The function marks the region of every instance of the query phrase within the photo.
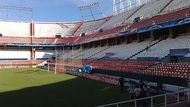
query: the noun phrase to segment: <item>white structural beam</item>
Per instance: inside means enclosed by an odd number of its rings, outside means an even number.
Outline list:
[[[120,0],[120,13],[123,13],[124,11],[124,1],[122,0]]]
[[[147,3],[151,1],[152,0],[143,0],[145,1],[141,0],[112,0],[113,6],[113,15],[117,15],[118,13],[122,13],[126,10],[130,10],[134,7],[138,7],[145,3]],[[135,5],[133,5],[134,3],[135,1]]]
[[[117,11],[116,0],[113,0],[113,15],[116,15],[117,13]]]
[[[127,0],[127,10],[129,10],[133,7],[132,6],[131,0]]]
[[[141,0],[136,0],[136,5],[137,7],[141,5]]]

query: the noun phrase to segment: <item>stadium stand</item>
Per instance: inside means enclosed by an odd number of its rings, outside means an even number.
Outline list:
[[[87,34],[91,34],[97,31],[97,29],[109,19],[109,17],[108,17],[106,18],[105,18],[97,20],[83,22],[83,23],[80,27],[74,34],[75,35],[81,35],[83,33],[87,35]]]
[[[55,35],[60,34],[62,37],[71,36],[76,27],[78,27],[78,23],[63,23],[57,22],[59,23],[53,22],[55,23],[34,23],[34,36],[37,37],[55,37]]]
[[[29,37],[30,35],[30,23],[21,22],[7,21],[0,21],[0,31],[3,36],[7,36],[20,37]],[[17,27],[14,27],[15,26]],[[10,30],[7,30],[8,29]]]
[[[185,8],[183,7],[189,6],[190,2],[189,0],[174,0],[162,11],[168,11],[175,10],[181,8]]]
[[[115,60],[116,61],[111,60],[113,61],[107,60],[93,60],[90,65],[91,65],[96,69],[101,69],[110,70],[124,72],[131,72],[135,73],[137,71],[141,69],[144,69],[154,63],[151,62],[147,62],[143,61],[144,62],[138,61],[125,61],[119,60],[121,61]],[[84,62],[85,64],[85,61]]]
[[[93,66],[93,69],[112,70],[111,71],[119,72],[134,73],[146,75],[153,76],[170,77],[178,78],[189,79],[190,77],[189,72],[190,64],[188,63],[162,63],[147,61],[139,61],[133,60],[135,61],[116,60],[101,60],[92,59],[88,60],[82,60],[82,63],[81,60],[69,61],[64,62],[62,61],[57,61],[57,64],[58,63],[62,65],[60,66],[68,66],[81,67],[83,63],[84,64],[88,64]],[[52,59],[51,63],[55,63],[56,61]]]
[[[87,49],[84,49],[79,53],[75,55],[78,56],[74,58],[90,59],[89,58],[93,59],[97,59],[104,58],[106,55],[106,53],[111,53],[115,54],[111,57],[121,59],[126,59],[131,56],[140,51],[146,49],[146,47],[158,42],[160,40],[151,41],[153,40],[148,40],[144,41],[139,43],[140,42],[134,42],[127,44],[123,44],[112,46],[99,47]],[[134,50],[131,50],[132,49]]]
[[[136,53],[138,53],[137,55],[132,58],[132,59],[136,59],[139,57],[160,58],[160,59],[170,54],[170,50],[173,49],[185,49],[189,47],[189,36],[185,35],[184,36],[180,36],[176,38],[172,39],[173,38],[169,38],[165,40],[158,42],[158,40],[155,41],[147,40],[139,43],[135,42],[127,44],[123,44],[109,47],[100,47],[83,50],[76,58],[78,57],[79,58],[86,59],[90,57],[90,58],[97,59],[105,57],[106,53],[114,53],[113,58],[126,59],[135,54]],[[155,43],[158,43],[154,45],[150,47],[149,46]],[[140,50],[144,50],[140,53],[137,52],[142,51]],[[147,50],[145,50],[148,47],[150,48]],[[131,50],[132,49],[134,50]],[[101,51],[103,52],[100,52]],[[97,53],[99,54],[96,54]],[[123,54],[124,53],[126,54]]]
[[[71,35],[74,36],[75,36],[75,34],[81,26],[82,26],[83,22],[78,22],[77,25],[73,30]],[[77,35],[76,34],[76,36],[77,36]]]
[[[0,60],[12,60],[10,59],[15,60],[20,60],[18,59],[24,60],[22,59],[26,60],[30,59],[30,51],[28,50],[23,50],[9,49],[1,49],[0,52]],[[12,54],[13,53],[15,54]]]
[[[122,13],[115,16],[113,16],[105,23],[101,26],[100,26],[98,30],[103,29],[104,30],[113,29],[113,28],[121,25],[123,21],[124,21],[129,18],[142,7],[141,5],[141,7],[137,7],[130,10]]]
[[[155,57],[162,58],[170,54],[170,50],[173,49],[188,49],[190,46],[190,36],[188,35],[183,35],[185,36],[180,36],[176,38],[172,39],[173,38],[169,38],[165,40],[164,40],[159,43],[155,45],[148,49],[150,50],[147,51],[143,51],[145,52],[140,53],[131,59],[137,59],[139,57]]]
[[[129,25],[128,24],[122,25],[116,27],[112,29],[106,30],[103,32],[93,34],[95,35],[90,38],[90,39],[92,39],[87,42],[94,41],[105,39],[112,38],[120,35],[116,35],[119,33],[117,32],[121,32],[128,28]]]
[[[146,4],[140,9],[138,10],[140,11],[138,11],[125,21],[127,23],[133,22],[135,18],[140,17],[143,19],[150,18],[153,16],[158,15],[156,14],[160,14],[159,13],[162,9],[163,7],[164,9],[165,5],[167,5],[170,1],[171,0],[167,0],[163,2],[162,0],[152,0]]]
[[[189,73],[190,68],[190,64],[188,63],[162,63],[157,65],[156,65],[149,68],[145,70],[141,71],[140,72],[144,74],[152,75],[156,76],[160,76],[173,77],[190,79],[190,71]]]
[[[50,50],[46,49],[47,50],[41,49],[37,49],[39,50],[35,50],[35,59],[38,60],[47,60],[53,57],[55,53],[55,51],[48,49]]]

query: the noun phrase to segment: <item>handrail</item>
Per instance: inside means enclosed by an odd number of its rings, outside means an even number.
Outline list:
[[[143,49],[139,51],[127,58],[125,59],[129,60],[134,57],[147,50],[147,47],[143,48]],[[156,42],[148,46],[148,48],[150,48],[156,45],[162,41],[164,39],[161,39]]]
[[[166,97],[168,95],[178,94],[183,92],[187,92],[188,94],[187,93],[188,101],[190,101],[190,89],[188,88],[185,89],[187,90],[183,89],[182,91],[173,92],[172,94],[172,92],[165,94],[158,95],[149,97],[141,98],[133,100],[123,101],[114,103],[108,104],[97,106],[95,107],[106,107],[110,106],[117,105],[117,107],[118,107],[119,104],[121,104],[133,102],[137,103],[137,101],[145,100],[150,99],[152,100],[150,101],[154,101],[151,99],[158,97]],[[165,103],[167,106],[167,100],[164,101],[166,101]],[[136,103],[135,106],[136,107],[137,107]],[[153,105],[150,106],[153,107]],[[177,97],[179,97],[178,95]]]

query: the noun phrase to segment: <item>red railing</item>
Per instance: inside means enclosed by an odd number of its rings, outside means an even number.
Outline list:
[[[2,36],[4,37],[0,37],[0,43],[19,43],[32,44],[30,43],[35,44],[63,44],[76,42],[76,40],[80,37],[75,37],[59,38],[55,38],[51,37],[53,38],[37,37],[32,37],[32,43],[31,41],[31,37],[16,37],[6,36]]]
[[[0,37],[0,43],[31,43],[31,39],[28,37],[13,37],[9,36],[11,37],[7,36],[8,37],[4,36],[6,37]]]

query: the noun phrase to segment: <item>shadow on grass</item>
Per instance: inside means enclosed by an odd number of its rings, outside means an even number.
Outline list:
[[[92,107],[94,106],[118,101],[127,100],[128,94],[126,93],[121,93],[118,87],[86,79],[82,78],[76,78],[69,80],[60,82],[42,86],[32,87],[27,88],[19,90],[7,92],[0,93],[0,107]]]
[[[26,69],[16,72],[17,73],[23,74],[23,73],[27,74],[38,73],[42,71],[39,69],[34,69],[36,70],[32,69]]]

